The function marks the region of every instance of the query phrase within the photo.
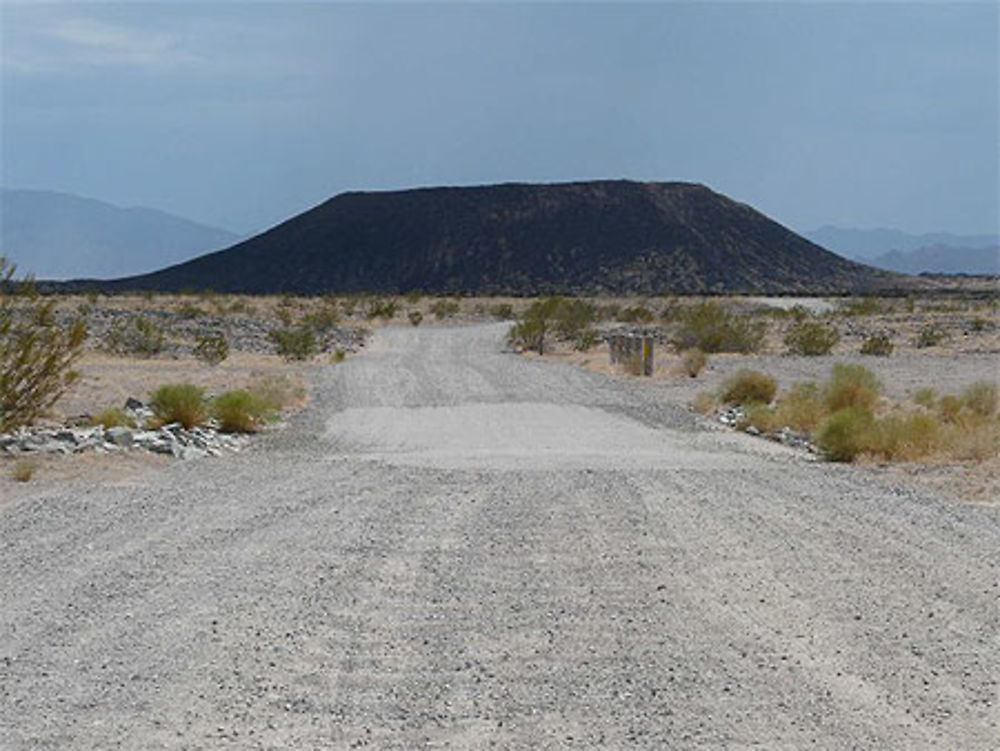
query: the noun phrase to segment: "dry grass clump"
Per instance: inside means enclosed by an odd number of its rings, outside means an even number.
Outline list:
[[[720,398],[724,403],[732,405],[744,405],[753,403],[768,404],[773,400],[777,390],[777,383],[774,378],[761,372],[743,369],[739,371],[726,380],[722,387]]]
[[[275,413],[275,408],[260,395],[246,389],[240,389],[221,394],[212,401],[211,409],[213,415],[219,422],[219,427],[223,432],[236,433],[249,433],[258,431],[268,420],[272,419]]]
[[[114,427],[127,427],[132,428],[136,427],[135,420],[121,408],[108,408],[94,416],[91,421],[94,426],[100,425],[106,429]]]
[[[719,401],[715,395],[706,391],[697,393],[692,403],[693,410],[705,415],[709,415],[715,412],[719,405]]]
[[[832,369],[831,377],[825,386],[823,392],[826,409],[832,413],[850,407],[855,407],[869,410],[873,409],[882,391],[882,385],[874,373],[862,366],[853,364],[835,364]]]
[[[694,348],[681,351],[681,363],[683,372],[692,378],[696,378],[706,365],[708,361],[708,356],[701,350],[697,348]]]
[[[789,427],[800,433],[810,433],[819,425],[826,413],[821,389],[817,384],[810,382],[795,384],[780,397],[775,408],[775,421],[779,427]]]
[[[306,395],[304,387],[289,375],[272,374],[270,375],[258,375],[251,378],[247,389],[264,401],[270,409],[278,411],[302,405],[305,401]]]
[[[15,462],[11,471],[11,478],[18,482],[29,482],[34,476],[37,470],[38,466],[37,462],[32,459],[22,459]]]

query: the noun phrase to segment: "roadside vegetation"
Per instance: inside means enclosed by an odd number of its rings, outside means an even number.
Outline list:
[[[779,395],[775,379],[764,373],[746,370],[737,373],[725,382],[717,395],[701,395],[694,406],[704,412],[712,412],[721,404],[740,408],[741,415],[737,427],[768,435],[790,430],[807,436],[829,461],[850,462],[864,457],[879,461],[956,460],[985,460],[1000,455],[1000,426],[997,384],[983,381],[972,384],[961,393],[940,395],[930,388],[919,389],[908,403],[893,403],[884,397],[882,383],[871,370],[856,364],[834,364],[826,381],[797,383]]]

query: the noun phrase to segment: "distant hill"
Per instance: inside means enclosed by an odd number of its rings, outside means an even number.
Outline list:
[[[897,286],[902,278],[851,262],[813,244],[751,208],[697,184],[597,181],[559,184],[508,184],[488,186],[427,188],[392,192],[347,192],[233,247],[152,274],[114,281],[113,288],[167,290],[207,288],[225,292],[306,293],[366,291],[395,293],[410,290],[488,294],[722,292],[833,292]]]
[[[199,254],[231,245],[240,239],[237,235],[222,229],[204,225],[149,208],[122,208],[96,200],[52,191],[1,189],[0,194],[0,253],[17,264],[20,272],[31,273],[40,279],[105,278],[141,273],[189,259]]]
[[[906,252],[934,246],[945,246],[957,248],[977,248],[994,247],[1000,244],[1000,235],[958,235],[944,232],[921,234],[912,234],[892,229],[856,229],[825,226],[817,230],[802,233],[810,240],[832,251],[851,259],[867,261],[894,251]]]
[[[908,274],[932,273],[951,274],[1000,274],[1000,244],[989,247],[957,247],[946,245],[933,245],[904,252],[895,250],[871,259],[868,263],[877,267]]]

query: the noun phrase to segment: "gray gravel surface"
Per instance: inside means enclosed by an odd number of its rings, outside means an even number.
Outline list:
[[[3,749],[313,748],[995,748],[999,737],[998,684],[1000,677],[1000,508],[953,504],[887,485],[858,469],[816,463],[778,445],[706,427],[644,385],[501,353],[504,327],[383,329],[365,354],[315,373],[313,407],[239,457],[182,462],[134,482],[40,493],[0,505],[0,744]]]

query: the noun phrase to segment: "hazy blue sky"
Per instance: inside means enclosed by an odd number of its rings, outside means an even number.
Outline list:
[[[998,10],[996,4],[516,4],[76,3],[61,5],[5,2],[2,7],[2,183],[7,186],[64,190],[125,205],[147,205],[242,232],[261,230],[344,190],[400,188],[423,185],[612,178],[700,181],[800,230],[826,224],[974,233],[998,231]]]

